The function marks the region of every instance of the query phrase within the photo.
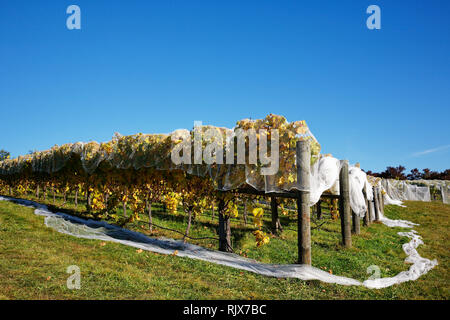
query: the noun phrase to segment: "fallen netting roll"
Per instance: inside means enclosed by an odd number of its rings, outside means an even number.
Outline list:
[[[398,232],[399,236],[404,236],[410,238],[410,242],[403,244],[402,248],[407,256],[405,260],[406,263],[411,263],[412,265],[409,270],[401,272],[393,277],[370,279],[363,282],[363,285],[369,288],[378,289],[385,288],[403,282],[417,280],[422,275],[427,273],[438,264],[437,259],[431,260],[422,258],[416,250],[419,245],[423,243],[422,239],[414,229],[409,232]],[[393,220],[384,216],[381,211],[378,211],[381,222],[389,227],[393,227],[412,228],[418,224],[405,220]]]
[[[420,256],[415,249],[418,245],[423,243],[419,236],[414,230],[407,233],[398,232],[400,235],[412,238],[411,242],[403,245],[403,249],[407,255],[405,262],[413,263],[410,269],[390,278],[382,278],[361,282],[355,279],[334,275],[311,266],[296,264],[283,265],[275,264],[266,264],[231,253],[227,253],[208,249],[203,247],[168,238],[150,238],[143,234],[115,226],[102,221],[87,220],[62,213],[53,213],[48,210],[47,206],[28,200],[5,197],[0,196],[0,201],[12,201],[22,205],[35,208],[34,214],[45,217],[45,225],[59,232],[74,236],[79,238],[92,239],[115,242],[153,252],[164,254],[172,254],[177,250],[177,256],[201,260],[252,272],[263,275],[281,278],[297,278],[303,280],[319,280],[324,282],[345,285],[361,285],[371,288],[381,288],[390,286],[394,284],[416,279],[430,270],[437,264],[436,260],[431,261]],[[389,226],[400,226],[410,228],[415,224],[402,220],[392,220],[382,217],[382,222]]]
[[[413,230],[409,232],[399,232],[398,234],[412,239],[410,242],[403,244],[402,248],[407,255],[405,262],[412,263],[412,265],[409,270],[401,272],[393,277],[373,279],[367,280],[363,282],[363,285],[369,288],[378,289],[385,288],[400,283],[418,279],[421,275],[425,274],[435,266],[437,265],[437,260],[431,260],[421,257],[418,253],[416,249],[420,244],[423,244],[421,237]]]

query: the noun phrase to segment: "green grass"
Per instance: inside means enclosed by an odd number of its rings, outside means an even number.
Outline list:
[[[372,290],[361,287],[349,287],[313,281],[272,278],[192,259],[146,252],[138,253],[136,249],[119,244],[107,242],[103,247],[101,241],[81,239],[59,233],[43,225],[44,218],[33,214],[33,209],[2,201],[0,205],[0,299],[7,299],[449,299],[448,223],[450,206],[439,203],[406,202],[407,208],[386,205],[386,216],[395,219],[405,219],[421,224],[415,228],[426,242],[417,249],[423,257],[438,260],[439,265],[416,281],[412,281],[379,290]],[[340,244],[340,227],[338,221],[329,221],[319,229],[312,229],[312,249],[313,265],[336,274],[363,280],[368,278],[367,266],[378,265],[383,276],[391,276],[408,269],[410,265],[404,263],[405,256],[400,245],[410,240],[397,234],[403,228],[390,228],[378,223],[361,228],[361,235],[353,237],[353,249],[343,249]],[[245,225],[241,219],[233,219],[233,244],[235,252],[268,263],[293,263],[296,259],[296,220],[288,217],[281,217],[285,230],[280,237],[272,236],[270,243],[260,249],[255,247],[251,224]],[[154,224],[185,231],[185,217],[181,213],[173,215],[164,213],[155,205]],[[216,221],[207,214],[196,218],[190,233],[193,237],[217,236],[215,231]],[[81,290],[69,290],[66,286],[67,275],[66,268],[70,265],[78,265],[81,270]],[[181,238],[179,234],[157,228],[154,236]],[[190,242],[217,249],[217,241],[204,240]],[[128,227],[149,234],[145,225],[134,223]],[[70,202],[67,207],[75,209]]]

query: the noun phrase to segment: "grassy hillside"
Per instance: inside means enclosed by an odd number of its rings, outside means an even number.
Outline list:
[[[7,299],[446,299],[450,297],[448,225],[450,213],[450,206],[439,203],[406,202],[407,208],[386,206],[386,216],[395,219],[405,219],[421,224],[415,228],[426,242],[418,250],[423,257],[438,260],[439,265],[418,280],[379,290],[372,290],[361,287],[348,287],[312,281],[303,281],[295,279],[276,279],[209,263],[176,256],[167,256],[138,250],[120,244],[93,240],[80,239],[59,233],[44,226],[44,218],[33,214],[33,209],[0,200],[0,299]],[[402,228],[390,228],[378,223],[361,229],[361,235],[353,237],[354,249],[345,249],[340,246],[340,230],[338,221],[328,221],[325,225],[312,231],[313,265],[333,273],[363,280],[368,278],[367,267],[374,264],[380,267],[382,276],[392,276],[410,267],[402,261],[406,258],[400,246],[409,240],[396,234]],[[264,262],[283,263],[293,263],[296,258],[296,221],[282,216],[282,223],[285,229],[281,237],[272,237],[269,244],[261,248],[255,247],[251,224],[246,225],[240,220],[233,220],[233,244],[236,252]],[[184,225],[184,216],[166,214],[155,208],[154,223],[183,231]],[[197,218],[190,231],[193,236],[214,236],[214,222],[209,216]],[[81,290],[69,290],[66,286],[67,275],[66,268],[70,265],[78,265],[81,270]],[[181,238],[179,234],[157,228],[153,236],[165,235],[174,238]],[[194,243],[213,248],[217,245],[215,241],[203,240]],[[144,224],[134,224],[129,227],[148,234]]]

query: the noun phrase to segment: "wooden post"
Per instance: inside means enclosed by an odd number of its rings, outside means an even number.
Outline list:
[[[352,233],[356,234],[356,235],[360,234],[360,217],[357,215],[352,211]]]
[[[374,220],[375,213],[374,212],[374,201],[373,199],[370,201],[368,201],[369,207],[369,214],[368,219],[369,217],[369,224],[371,224]]]
[[[378,205],[379,211],[382,215],[383,214],[382,199],[381,189],[379,186],[377,189],[378,191],[378,195],[377,193],[378,199]],[[379,217],[380,219],[380,216]]]
[[[152,211],[152,202],[147,199],[146,200],[146,208],[148,212],[149,220],[149,232],[152,233],[153,233],[153,228]]]
[[[363,222],[364,226],[369,226],[370,224],[370,212],[371,214],[370,202],[368,201],[367,194],[367,187],[365,184],[363,191],[364,198],[366,203],[366,209],[367,207],[366,213],[365,213]]]
[[[91,191],[89,190],[89,186],[87,186],[86,189],[86,207],[87,213],[90,213],[91,211]]]
[[[183,238],[184,242],[186,242],[186,238],[189,234],[190,229],[192,220],[192,210],[191,206],[188,210],[188,222],[184,237]]]
[[[339,178],[340,197],[339,198],[339,207],[341,223],[342,243],[346,248],[350,248],[352,246],[351,233],[351,209],[350,205],[349,184],[348,164],[348,160],[344,160],[340,171]]]
[[[247,214],[248,216],[247,209],[247,199],[245,199],[244,204],[244,209],[243,207],[244,212],[243,213],[244,223],[247,224]]]
[[[375,194],[374,189],[371,185],[370,189],[372,192],[372,199],[373,200],[369,201],[369,209],[370,211],[369,220],[371,224],[374,220],[375,222]]]
[[[384,215],[384,197],[382,192],[382,188],[380,186],[379,192],[380,206],[382,214]]]
[[[317,219],[320,220],[322,216],[321,203],[322,201],[319,199],[316,205],[317,211]]]
[[[105,208],[106,206],[105,211],[107,215],[108,213],[108,208],[109,208],[108,204],[109,198],[109,194],[108,192],[104,192]]]
[[[374,198],[374,203],[375,217],[375,221],[379,221],[379,207],[378,192],[378,188],[376,187],[373,188]]]
[[[219,199],[218,209],[219,223],[219,250],[221,251],[228,252],[232,252],[231,237],[231,232],[230,217],[223,214],[225,208],[225,204],[223,199]]]
[[[219,251],[229,252],[233,252],[231,240],[231,223],[230,216],[224,214],[225,208],[225,203],[224,198],[220,196],[218,200],[218,217],[219,223],[218,227],[219,241]],[[222,188],[222,183],[219,179],[218,189],[221,190]]]
[[[296,148],[297,183],[300,189],[297,200],[298,220],[298,255],[299,263],[304,264],[311,265],[311,241],[310,218],[310,209],[309,205],[310,197],[310,146],[308,141],[297,141]]]
[[[271,197],[271,208],[272,226],[271,224],[273,234],[278,234],[281,230],[280,225],[281,227],[281,224],[279,220],[278,209],[278,205],[276,197]]]

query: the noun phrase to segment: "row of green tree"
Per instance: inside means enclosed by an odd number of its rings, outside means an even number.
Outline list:
[[[366,173],[373,176],[389,179],[408,180],[417,180],[421,179],[430,180],[450,180],[450,169],[447,169],[441,172],[435,171],[430,170],[432,169],[426,168],[421,171],[416,168],[410,170],[410,173],[405,172],[406,168],[400,165],[396,167],[392,167],[388,166],[385,171],[379,173],[377,172],[367,171]]]

